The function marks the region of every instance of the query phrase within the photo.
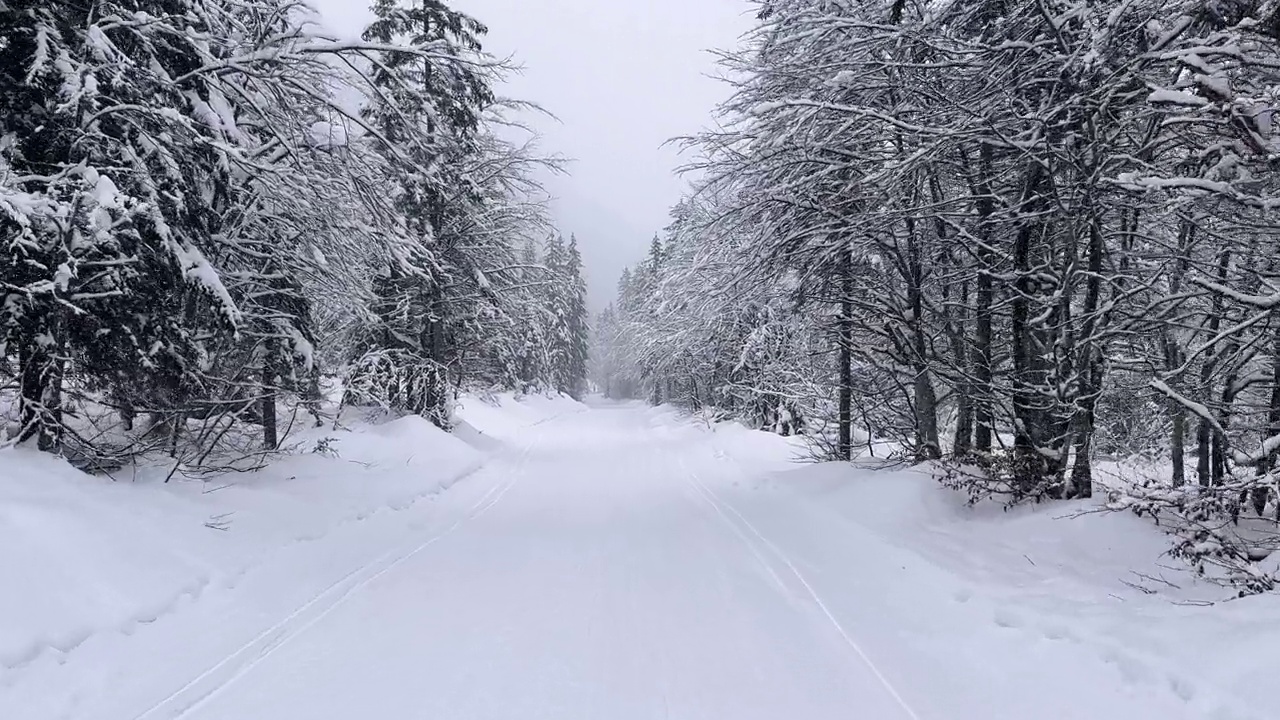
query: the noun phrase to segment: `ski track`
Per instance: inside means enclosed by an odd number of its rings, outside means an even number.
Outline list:
[[[72,657],[79,648],[95,637],[112,634],[131,636],[141,627],[157,623],[176,615],[213,589],[234,590],[244,577],[267,564],[274,555],[300,545],[318,543],[350,525],[361,523],[378,514],[388,512],[395,513],[409,510],[425,499],[437,496],[469,478],[485,467],[481,462],[469,467],[439,487],[410,496],[393,505],[352,513],[322,531],[298,536],[292,541],[281,545],[272,555],[267,555],[230,573],[202,575],[164,601],[115,625],[94,630],[85,629],[60,640],[45,640],[31,645],[25,650],[10,657],[0,657],[0,687],[9,687],[17,681],[17,674],[48,654],[57,654],[61,663]],[[552,417],[533,424],[538,425],[557,418]],[[334,584],[341,583],[346,577]]]
[[[524,446],[508,480],[494,484],[468,512],[444,530],[406,552],[393,550],[371,562],[352,571],[323,590],[283,619],[165,698],[137,716],[134,720],[177,720],[186,716],[217,696],[285,645],[310,630],[355,594],[415,556],[455,532],[465,524],[479,517],[496,506],[518,482],[529,453],[541,435]],[[558,418],[553,417],[533,423],[537,427]],[[476,468],[461,479],[473,475],[482,468]]]
[[[424,543],[391,553],[346,578],[145,711],[132,720],[263,720],[291,715],[317,720],[354,716],[443,720],[719,718],[766,720],[793,712],[809,720],[858,716],[912,720],[878,688],[874,668],[864,667],[813,609],[810,588],[740,519],[684,461],[702,462],[706,435],[692,426],[653,425],[643,409],[614,407],[571,417],[561,424],[528,429],[518,461],[492,465],[494,485],[470,512]]]
[[[803,588],[805,593],[821,612],[825,619],[864,664],[909,720],[922,720],[917,713],[864,650],[862,646],[838,619],[786,553],[766,537],[743,515],[730,503],[721,498],[703,482],[697,473],[688,468],[685,458],[681,458],[680,463],[683,477],[693,486],[695,490],[744,543],[759,562],[764,565],[780,589],[789,597],[794,597],[769,561],[764,556],[755,543],[747,537],[748,532],[779,561]]]

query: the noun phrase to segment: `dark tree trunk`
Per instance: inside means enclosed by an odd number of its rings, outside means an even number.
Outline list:
[[[1037,406],[1034,389],[1041,384],[1043,362],[1040,358],[1030,321],[1031,297],[1036,293],[1035,280],[1031,277],[1032,243],[1041,230],[1038,220],[1021,219],[1014,238],[1013,253],[1013,270],[1016,276],[1012,291],[1010,331],[1012,336],[1014,433],[1015,437],[1014,480],[1018,494],[1030,494],[1045,479],[1047,467],[1039,445],[1043,435],[1044,414]],[[1032,163],[1028,170],[1019,207],[1021,215],[1034,219],[1042,204],[1044,172],[1040,163]]]
[[[1197,433],[1197,469],[1199,484],[1203,487],[1213,487],[1219,477],[1216,471],[1215,450],[1220,451],[1221,441],[1215,442],[1216,433],[1208,420],[1201,418]],[[1212,385],[1214,373],[1221,356],[1215,347],[1211,346],[1205,351],[1200,379],[1203,392],[1208,396]],[[1210,338],[1214,337],[1220,329],[1224,310],[1221,295],[1214,293],[1212,308],[1205,335]],[[1230,250],[1223,250],[1219,258],[1217,278],[1220,284],[1224,284],[1230,265]]]
[[[1225,376],[1218,415],[1218,428],[1214,428],[1211,458],[1212,483],[1219,487],[1225,480],[1227,468],[1227,452],[1229,440],[1225,434],[1231,423],[1234,403],[1238,392],[1237,385],[1239,381],[1238,368],[1234,368]],[[1231,358],[1239,349],[1238,344],[1230,343],[1221,357]]]
[[[953,454],[960,457],[968,457],[972,451],[973,419],[972,386],[967,345],[969,297],[969,282],[966,268],[956,265],[954,269],[960,272],[964,278],[959,285],[959,303],[953,303],[952,282],[941,283],[942,302],[940,311],[949,343],[954,371],[957,377],[953,387],[956,398],[956,424],[952,447]],[[934,226],[939,245],[937,264],[942,268],[954,263],[949,227],[943,218],[937,217]],[[946,201],[938,176],[930,175],[929,183],[932,201],[936,207],[942,207]]]
[[[907,237],[907,261],[908,301],[912,317],[908,324],[914,375],[913,389],[915,416],[916,454],[918,459],[938,459],[941,455],[937,417],[937,401],[929,366],[930,353],[924,329],[924,290],[925,274],[919,239],[915,222],[909,218],[906,223]]]
[[[260,411],[263,428],[263,444],[265,449],[272,451],[278,449],[279,445],[277,422],[277,410],[276,406],[277,392],[276,383],[278,374],[277,347],[278,341],[272,340],[267,343],[266,355],[263,360],[261,383],[261,389],[262,393]]]
[[[854,327],[853,306],[853,265],[852,250],[847,248],[841,252],[840,312],[838,320],[838,359],[839,367],[838,412],[838,436],[837,455],[840,460],[852,460],[852,348]]]
[[[1174,406],[1171,411],[1172,429],[1170,441],[1170,447],[1172,466],[1172,482],[1174,487],[1182,487],[1186,484],[1185,461],[1186,423],[1186,413],[1181,404],[1174,401],[1169,402]]]
[[[1183,487],[1186,483],[1185,455],[1187,436],[1187,409],[1179,402],[1170,398],[1167,402],[1172,427],[1170,441],[1170,452],[1172,464],[1172,483],[1174,487]],[[1179,233],[1179,259],[1176,271],[1170,279],[1170,292],[1175,295],[1180,291],[1182,281],[1188,267],[1190,247],[1194,239],[1197,226],[1192,222],[1183,219]],[[1173,372],[1183,364],[1185,357],[1176,339],[1167,326],[1162,331],[1162,341],[1164,348],[1165,371]]]
[[[951,333],[952,354],[960,377],[957,388],[956,426],[952,452],[958,457],[967,457],[972,453],[974,426],[974,410],[972,398],[974,390],[970,377],[970,366],[966,346],[967,318],[965,313],[969,300],[969,284],[967,280],[962,284],[959,316]]]
[[[1209,422],[1202,418],[1199,422],[1197,430],[1197,475],[1200,486],[1207,488],[1212,486],[1211,471],[1211,448],[1213,431]]]
[[[26,338],[20,347],[19,358],[20,365],[21,427],[19,440],[24,442],[36,437],[38,450],[54,453],[60,449],[62,434],[62,399],[63,361],[59,356],[59,350],[51,344],[37,342]]]
[[[1269,400],[1266,439],[1280,437],[1280,326],[1273,331],[1272,363],[1273,367],[1271,394]],[[1252,503],[1257,514],[1262,515],[1265,511],[1269,493],[1267,486],[1258,486],[1253,489]],[[1278,451],[1271,451],[1259,460],[1258,475],[1264,476],[1275,468]],[[1273,313],[1273,323],[1276,319],[1276,313]],[[1279,507],[1280,498],[1276,498]]]
[[[1093,438],[1096,429],[1096,415],[1097,401],[1102,391],[1103,377],[1102,353],[1095,336],[1099,326],[1098,310],[1101,298],[1103,262],[1105,251],[1104,239],[1096,218],[1090,225],[1088,268],[1079,355],[1077,402],[1074,411],[1074,425],[1075,455],[1071,475],[1071,486],[1067,494],[1072,497],[1089,498],[1093,493],[1091,458]]]
[[[130,401],[128,400],[122,400],[119,410],[119,414],[123,427],[124,431],[132,431],[135,426],[136,413]]]
[[[993,171],[993,151],[990,143],[983,143],[980,149],[975,191],[977,195],[978,234],[981,244],[978,250],[978,264],[973,362],[976,385],[973,399],[975,427],[974,432],[974,450],[981,455],[990,455],[993,447],[994,429],[993,317],[994,291],[992,274],[995,262],[991,235],[990,222],[995,209],[990,182]]]

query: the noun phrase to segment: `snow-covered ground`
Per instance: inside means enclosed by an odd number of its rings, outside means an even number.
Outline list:
[[[417,416],[378,425],[344,419],[344,428],[319,427],[290,438],[302,451],[260,473],[228,476],[207,482],[175,480],[163,483],[168,467],[117,476],[117,482],[85,476],[61,462],[32,450],[0,450],[0,704],[0,719],[135,717],[160,689],[176,689],[312,601],[312,608],[329,603],[390,559],[403,544],[456,518],[457,508],[474,501],[490,487],[483,478],[453,486],[508,450],[499,438],[584,407],[565,398],[537,398],[518,403],[503,397],[495,407],[473,398],[463,402],[457,436],[444,433]],[[327,444],[332,453],[310,452]]]
[[[1259,720],[1275,716],[1266,676],[1280,655],[1280,601],[1262,596],[1205,607],[1189,603],[1224,594],[1159,565],[1167,542],[1149,523],[1123,514],[1061,517],[1089,507],[1058,505],[1013,511],[973,508],[920,473],[795,464],[790,441],[730,424],[710,427],[637,405],[506,398],[497,406],[469,400],[453,437],[412,418],[344,431],[315,430],[305,445],[333,435],[339,458],[300,453],[259,474],[208,484],[89,479],[28,451],[0,454],[0,718],[255,720],[372,718],[488,719],[575,718],[836,718],[972,720],[1081,718]]]

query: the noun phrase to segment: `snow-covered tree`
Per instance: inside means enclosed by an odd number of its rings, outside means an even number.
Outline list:
[[[42,449],[67,449],[75,456],[127,456],[161,445],[198,465],[245,423],[260,425],[260,445],[271,451],[282,439],[275,419],[281,403],[310,405],[317,397],[317,374],[350,363],[349,396],[447,420],[448,387],[470,382],[516,386],[509,350],[540,310],[527,291],[520,248],[551,227],[537,174],[559,166],[531,141],[513,144],[513,113],[536,107],[495,98],[490,88],[502,67],[479,48],[484,26],[436,1],[409,6],[380,2],[366,41],[339,42],[315,33],[308,8],[291,0],[194,2],[177,0],[136,5],[109,2],[0,4],[0,243],[0,369],[16,380],[19,409],[13,441],[37,438]],[[352,89],[366,97],[362,111],[349,106]],[[150,420],[135,432],[134,418],[143,414]]]
[[[566,244],[562,236],[554,235],[547,240],[543,260],[546,270],[546,279],[542,296],[548,322],[546,337],[553,388],[577,398],[583,395],[588,372],[588,346],[590,342],[590,330],[581,257],[575,236]]]
[[[1273,223],[1275,67],[1280,55],[1272,10],[1258,4],[1202,2],[983,2],[934,5],[779,0],[759,3],[758,24],[741,49],[722,55],[734,94],[722,107],[717,130],[689,138],[700,179],[691,200],[672,211],[672,227],[621,286],[611,335],[600,343],[649,399],[700,408],[710,403],[762,426],[806,432],[825,457],[847,458],[865,434],[896,442],[907,459],[955,458],[957,466],[985,468],[957,473],[958,484],[980,497],[992,492],[1016,500],[1090,496],[1096,451],[1164,453],[1172,460],[1174,488],[1186,482],[1185,446],[1193,443],[1200,496],[1151,502],[1196,517],[1236,517],[1247,500],[1261,514],[1273,500],[1280,414]],[[775,423],[769,416],[778,406],[803,423]]]

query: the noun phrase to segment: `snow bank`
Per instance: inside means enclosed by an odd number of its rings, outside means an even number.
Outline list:
[[[1101,499],[1005,509],[995,503],[972,507],[924,471],[883,468],[871,457],[857,463],[803,464],[806,453],[798,441],[728,423],[708,424],[668,406],[644,410],[654,430],[703,449],[706,462],[690,462],[725,514],[772,572],[799,577],[797,602],[816,605],[922,718],[990,720],[1054,719],[1265,720],[1276,716],[1268,678],[1280,647],[1280,596],[1232,598],[1229,590],[1198,580],[1182,562],[1166,557],[1170,542],[1157,525],[1128,513],[1102,512]]]
[[[500,393],[487,396],[467,395],[460,399],[454,414],[459,427],[459,435],[469,439],[480,437],[506,441],[517,439],[527,433],[530,428],[560,416],[586,410],[587,406],[564,395],[530,395],[517,397],[511,393]]]
[[[185,597],[198,596],[204,588],[242,574],[274,550],[295,542],[316,540],[341,523],[358,520],[377,509],[402,506],[445,487],[480,465],[481,453],[416,417],[407,417],[379,426],[357,426],[349,431],[311,431],[302,446],[312,446],[327,436],[337,458],[311,453],[289,456],[260,473],[227,476],[206,482],[177,479],[165,484],[166,470],[157,467],[117,481],[83,475],[56,458],[25,449],[0,451],[0,562],[6,585],[22,591],[0,593],[0,669],[22,666],[45,653],[65,654],[98,632],[127,632],[139,623],[151,623]]]

